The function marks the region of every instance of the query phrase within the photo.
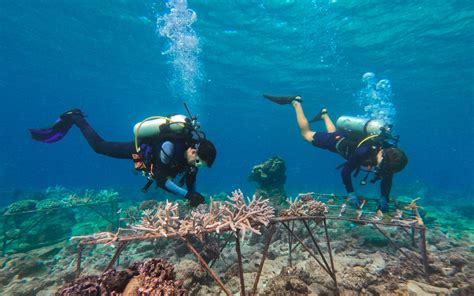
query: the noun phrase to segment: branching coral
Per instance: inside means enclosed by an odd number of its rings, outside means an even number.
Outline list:
[[[238,229],[242,232],[242,236],[244,236],[246,231],[249,230],[257,234],[261,234],[259,230],[253,226],[265,225],[266,226],[274,215],[274,209],[269,204],[268,199],[263,199],[254,195],[252,199],[248,199],[248,204],[245,203],[245,199],[243,193],[239,190],[232,192],[232,196],[227,197],[231,201],[227,201],[222,206],[222,219],[220,224],[216,228],[216,232],[219,232],[223,228],[227,226],[231,228],[236,233]]]
[[[131,225],[131,229],[145,233],[160,234],[166,237],[170,234],[175,234],[179,232],[180,224],[181,224],[179,216],[179,204],[166,201],[165,203],[162,203],[155,207],[151,209],[147,209],[142,212],[142,216],[141,223],[136,225]]]
[[[280,211],[279,216],[285,217],[294,216],[300,217],[303,216],[319,216],[323,215],[328,212],[329,208],[326,204],[320,201],[313,199],[311,195],[306,194],[295,197],[295,199],[288,199],[289,207],[290,208]]]
[[[90,242],[88,241],[93,241],[97,243],[106,243],[106,244],[111,242],[114,241],[117,235],[110,232],[99,232],[101,233],[97,233],[90,235],[78,236],[74,236],[69,239],[73,241],[75,240],[79,240],[83,243]],[[120,232],[121,231],[117,232],[120,233]]]
[[[172,235],[184,236],[190,234],[196,235],[201,241],[205,233],[214,231],[218,232],[230,229],[236,233],[240,231],[244,237],[247,230],[260,234],[258,227],[262,225],[267,226],[274,214],[274,210],[270,205],[267,199],[254,196],[246,201],[242,192],[238,190],[232,193],[225,202],[216,202],[211,198],[210,204],[208,210],[197,209],[192,212],[191,215],[182,219],[179,216],[179,204],[166,201],[153,208],[142,211],[142,215],[140,223],[132,225],[128,228],[124,229],[119,229],[118,233],[114,235],[110,233],[101,233],[90,236],[75,237],[72,239],[79,239],[83,242],[94,241],[101,243],[111,243],[117,241],[126,232],[132,232],[139,235],[147,236],[151,235],[156,236],[162,236],[166,237]]]

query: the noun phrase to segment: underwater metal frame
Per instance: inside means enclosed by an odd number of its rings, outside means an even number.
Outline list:
[[[33,210],[10,213],[3,213],[0,217],[3,220],[2,225],[2,232],[3,236],[2,245],[2,250],[1,257],[5,256],[9,245],[13,242],[25,236],[38,225],[52,214],[58,213],[59,210],[63,211],[70,208],[72,210],[77,208],[86,207],[105,220],[110,223],[110,229],[116,230],[119,225],[119,214],[117,213],[119,200],[114,198],[113,200],[98,202],[89,202],[69,205],[65,207],[59,207]],[[16,217],[24,217],[24,215],[37,215],[36,220],[32,223],[23,228],[20,227],[19,235],[14,237],[8,235],[9,223]],[[95,207],[108,204],[110,206],[110,210],[104,213],[104,210],[100,211]],[[64,238],[60,240],[66,239]]]
[[[240,235],[238,230],[234,231],[229,227],[225,229],[221,229],[219,233],[231,232],[236,238],[235,250],[237,254],[241,291],[241,295],[257,295],[257,289],[263,267],[268,255],[268,250],[277,227],[280,223],[288,231],[289,255],[289,264],[292,265],[292,250],[301,245],[330,277],[334,283],[334,292],[338,294],[338,285],[328,230],[327,220],[344,221],[349,221],[364,225],[369,224],[373,225],[375,229],[382,233],[394,247],[408,258],[411,257],[405,252],[379,227],[380,225],[398,227],[411,236],[412,246],[415,246],[416,240],[415,234],[418,229],[420,233],[419,238],[420,242],[419,247],[419,252],[421,256],[423,268],[418,269],[427,276],[429,269],[426,245],[426,229],[424,225],[410,224],[404,224],[389,222],[340,217],[322,215],[320,216],[300,216],[272,218],[269,224],[264,228],[268,230],[268,236],[264,246],[262,257],[259,265],[251,291],[246,291],[246,286],[245,279],[243,275],[242,256],[240,248]],[[119,237],[114,241],[119,243],[118,247],[115,252],[105,271],[111,268],[115,263],[128,244],[133,241],[138,241],[151,240],[163,238],[176,238],[182,241],[203,267],[221,288],[226,295],[233,295],[220,278],[199,253],[186,236],[182,236],[178,234],[172,234],[165,236],[158,234],[156,235],[134,235],[121,238]],[[307,223],[314,220],[314,227],[321,227],[321,221],[323,226],[329,258],[329,262],[322,252],[317,240],[314,236],[309,223]],[[311,248],[295,233],[289,223],[302,222],[309,237],[315,246],[317,253]],[[81,269],[82,252],[85,245],[91,245],[106,244],[102,241],[98,240],[85,240],[78,243],[76,276],[80,275]],[[215,229],[204,232],[205,234],[216,233]],[[294,239],[299,243],[292,247]],[[406,230],[411,228],[411,233]],[[317,258],[320,257],[322,261]]]

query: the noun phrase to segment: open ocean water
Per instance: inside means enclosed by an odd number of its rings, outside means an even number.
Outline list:
[[[395,191],[402,191],[413,183],[420,182],[442,189],[451,189],[472,194],[474,177],[472,151],[474,141],[473,106],[473,4],[469,1],[418,1],[413,3],[378,1],[190,1],[188,5],[196,14],[192,34],[184,32],[172,42],[195,42],[174,69],[175,53],[167,53],[171,40],[157,33],[157,15],[166,15],[169,10],[164,3],[149,1],[72,1],[3,1],[1,5],[1,66],[2,122],[0,186],[6,189],[27,187],[38,188],[58,184],[65,186],[140,186],[142,179],[131,177],[132,164],[95,155],[75,129],[59,145],[44,145],[30,141],[26,129],[51,123],[59,114],[73,107],[81,107],[92,124],[105,139],[120,141],[132,140],[132,125],[148,116],[185,112],[181,102],[188,102],[193,112],[199,115],[203,128],[218,147],[219,155],[214,168],[203,173],[199,185],[208,193],[238,187],[250,188],[245,180],[251,167],[272,155],[283,155],[288,165],[288,186],[296,190],[302,187],[309,189],[338,185],[337,156],[317,150],[301,142],[291,109],[273,105],[261,98],[261,93],[298,94],[304,96],[306,113],[315,113],[325,105],[333,115],[364,115],[363,109],[357,102],[356,95],[364,86],[361,80],[363,73],[372,72],[380,79],[388,79],[392,83],[395,133],[402,135],[400,144],[409,156],[410,165],[397,178]]]
[[[198,116],[202,129],[217,147],[218,154],[214,167],[199,171],[197,190],[208,196],[241,188],[247,196],[255,193],[255,183],[247,181],[252,167],[274,156],[282,156],[286,165],[286,192],[293,196],[300,192],[318,192],[346,194],[336,167],[345,161],[337,155],[312,147],[301,139],[291,106],[278,106],[261,97],[263,93],[302,96],[304,109],[308,118],[326,106],[334,120],[341,115],[358,116],[380,115],[393,124],[393,133],[401,136],[399,145],[408,155],[409,165],[395,177],[391,195],[421,197],[420,202],[443,209],[452,203],[474,210],[474,3],[470,1],[449,1],[287,0],[179,0],[159,1],[139,0],[69,1],[53,0],[13,1],[0,1],[0,208],[54,186],[78,190],[114,189],[130,200],[163,199],[163,190],[156,189],[144,194],[139,191],[145,180],[133,171],[133,161],[108,158],[94,153],[75,126],[60,143],[48,145],[31,140],[27,128],[48,126],[67,109],[79,108],[85,112],[88,120],[104,139],[112,141],[133,141],[133,125],[149,116],[177,113],[186,114],[183,102]],[[377,198],[379,185],[357,186],[358,193]],[[365,73],[374,73],[373,85],[362,78]],[[312,129],[323,130],[323,123],[314,123]]]

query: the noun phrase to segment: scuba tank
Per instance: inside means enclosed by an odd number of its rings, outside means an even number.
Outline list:
[[[342,130],[349,133],[353,133],[357,134],[361,136],[367,136],[378,135],[382,133],[387,127],[383,121],[378,119],[373,119],[361,118],[349,116],[342,116],[337,119],[336,125],[337,129]]]
[[[184,115],[174,115],[169,117],[154,116],[146,119],[136,124],[133,129],[134,131],[134,135],[140,139],[159,136],[158,135],[162,132],[165,127],[169,127],[170,131],[177,134],[181,134],[188,125],[190,121],[189,118]]]

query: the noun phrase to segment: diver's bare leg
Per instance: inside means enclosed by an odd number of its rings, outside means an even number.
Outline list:
[[[332,133],[336,131],[336,128],[334,124],[327,113],[325,115],[324,113],[321,117],[324,121],[326,129],[328,133]]]
[[[309,123],[305,115],[302,107],[300,102],[299,102],[295,100],[292,102],[292,106],[294,107],[296,115],[297,122],[300,130],[301,135],[306,141],[311,142],[313,141],[313,137],[315,133],[315,132],[311,131],[309,127]]]

